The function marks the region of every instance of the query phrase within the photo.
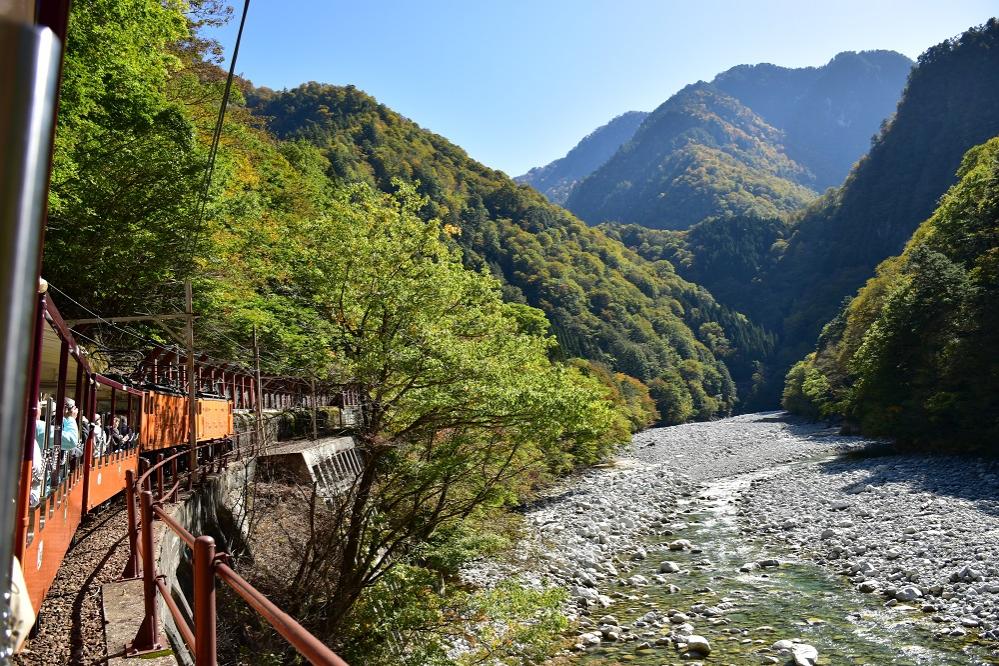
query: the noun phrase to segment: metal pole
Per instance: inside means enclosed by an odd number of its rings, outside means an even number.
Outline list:
[[[196,538],[193,550],[194,586],[195,660],[196,666],[215,666],[217,649],[216,632],[215,565],[215,540],[209,536],[200,536]]]
[[[34,406],[38,396],[31,397],[30,352],[38,298],[38,271],[47,187],[48,162],[56,107],[60,44],[53,30],[11,20],[0,21],[0,128],[0,282],[4,287],[0,292],[0,592],[9,591],[15,531],[20,531],[15,500],[22,466],[26,428],[30,427],[34,436]],[[8,655],[8,638],[0,634],[0,662]],[[0,617],[7,617],[9,599],[5,594],[0,594]]]
[[[318,405],[315,386],[315,380],[314,378],[310,380],[312,411],[312,422],[313,440],[318,440]]]
[[[122,578],[126,579],[137,578],[139,571],[139,566],[137,546],[138,536],[138,530],[136,518],[135,471],[130,469],[125,472],[126,481],[125,487],[128,527],[129,555]]]
[[[157,500],[162,502],[164,493],[164,467],[162,463],[164,459],[164,455],[160,452],[157,456],[157,492],[158,496]]]
[[[255,418],[256,424],[256,438],[255,449],[258,449],[264,445],[263,436],[263,421],[262,412],[264,396],[262,388],[262,377],[260,367],[259,347],[256,326],[253,327],[253,344],[256,394],[257,398],[256,403],[256,413]]]
[[[157,588],[155,578],[155,563],[153,537],[153,494],[147,490],[140,493],[141,516],[140,534],[141,538],[143,590],[144,600],[144,617],[141,625],[130,647],[129,652],[134,653],[151,651],[160,649],[158,620],[156,609],[156,600]]]
[[[193,294],[191,280],[187,279],[185,283],[185,298],[187,318],[186,331],[187,352],[188,398],[189,437],[190,457],[192,480],[197,482],[197,443],[198,439],[197,428],[197,395],[195,383],[193,379],[195,375]]]

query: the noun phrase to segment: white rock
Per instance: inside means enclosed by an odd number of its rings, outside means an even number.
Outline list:
[[[709,655],[711,650],[708,640],[702,636],[698,635],[689,635],[686,641],[687,646],[686,648],[689,652],[703,656]]]
[[[880,585],[878,581],[872,580],[865,580],[858,585],[858,591],[866,593],[870,593],[874,592],[879,589]]]
[[[795,644],[792,651],[795,666],[815,666],[818,659],[818,652],[816,648],[807,644]]]

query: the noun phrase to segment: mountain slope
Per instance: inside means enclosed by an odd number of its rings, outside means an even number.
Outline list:
[[[999,360],[994,351],[999,344],[999,320],[996,307],[999,291],[999,137],[968,151],[958,172],[959,182],[947,192],[934,214],[918,228],[901,255],[887,259],[840,315],[824,328],[817,351],[790,371],[783,401],[788,408],[815,416],[842,415],[872,435],[894,437],[905,444],[944,445],[994,454],[999,433]]]
[[[835,315],[843,298],[856,290],[873,272],[876,265],[887,257],[898,253],[923,219],[929,218],[940,196],[955,182],[955,175],[964,152],[999,133],[999,23],[995,20],[932,48],[922,55],[913,70],[895,116],[840,189],[829,193],[800,216],[781,256],[760,278],[760,288],[730,302],[745,308],[760,322],[781,334],[786,361],[801,357],[811,345],[823,324]]]
[[[604,362],[645,382],[660,378],[683,385],[701,418],[729,410],[735,402],[735,389],[725,359],[739,378],[750,382],[752,362],[769,352],[771,339],[742,316],[718,305],[706,291],[679,278],[667,262],[649,263],[544,199],[542,195],[470,159],[460,148],[399,115],[353,87],[337,87],[312,83],[288,91],[248,90],[248,101],[258,115],[268,117],[270,129],[284,139],[305,139],[320,147],[331,161],[330,177],[337,181],[365,180],[385,190],[392,190],[395,177],[419,183],[419,191],[430,199],[422,212],[449,224],[470,265],[490,270],[504,281],[506,298],[540,307],[547,315],[565,353]]]
[[[646,112],[630,111],[616,117],[606,124],[598,128],[585,137],[563,157],[554,161],[543,167],[535,167],[525,174],[515,178],[516,182],[532,186],[546,196],[551,202],[563,205],[576,184],[589,175],[607,161],[623,144],[630,140],[641,123],[650,114]]]
[[[783,214],[799,208],[816,195],[807,186],[812,180],[812,173],[786,156],[781,133],[738,101],[707,83],[702,82],[687,86],[650,114],[630,142],[624,145],[609,161],[576,187],[567,201],[568,208],[590,223],[613,221],[635,223],[654,228],[683,229],[708,216],[722,214],[757,214],[767,216]]]
[[[628,143],[590,177],[578,184],[566,202],[568,208],[592,224],[608,221],[639,224],[653,228],[684,229],[709,216],[744,215],[776,217],[800,208],[820,191],[843,180],[852,164],[863,154],[882,121],[892,113],[912,62],[902,55],[886,51],[839,54],[823,67],[793,69],[767,64],[733,67],[709,83],[701,82],[684,88],[653,112]]]
[[[712,82],[715,87],[736,98],[775,127],[783,131],[789,157],[808,168],[815,177],[814,185],[819,191],[841,184],[852,166],[870,148],[870,138],[894,111],[913,63],[909,58],[895,51],[841,52],[824,66],[793,69],[767,64],[737,66],[717,76]]]

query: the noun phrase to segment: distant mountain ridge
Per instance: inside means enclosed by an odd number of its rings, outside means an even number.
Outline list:
[[[739,100],[784,133],[789,156],[809,169],[815,175],[815,185],[818,190],[840,185],[855,162],[868,151],[872,135],[877,133],[881,124],[894,112],[909,72],[914,64],[908,57],[893,51],[876,50],[872,51],[839,53],[823,67],[789,68],[768,64],[736,66],[719,75],[711,82],[714,86]]]
[[[569,209],[591,224],[607,221],[630,222],[654,228],[684,229],[709,216],[750,214],[768,217],[785,214],[803,206],[817,195],[809,186],[815,179],[809,170],[788,157],[783,142],[783,134],[735,98],[703,81],[685,87],[650,114],[632,137],[610,160],[574,188],[566,203]]]
[[[893,51],[842,52],[822,67],[790,68],[767,64],[735,66],[711,80],[686,86],[646,117],[630,139],[587,176],[575,170],[573,179],[560,182],[556,196],[546,176],[561,167],[560,160],[520,177],[556,201],[564,197],[564,205],[592,225],[607,221],[642,224],[651,228],[684,229],[708,216],[731,215],[782,216],[803,206],[824,189],[841,183],[854,163],[866,152],[871,138],[893,112],[913,61]]]
[[[616,117],[606,124],[596,129],[585,137],[571,150],[564,156],[542,167],[535,167],[523,175],[514,178],[515,182],[530,185],[546,196],[551,202],[563,205],[575,185],[602,165],[625,143],[631,139],[640,125],[649,114],[648,112],[630,111]]]

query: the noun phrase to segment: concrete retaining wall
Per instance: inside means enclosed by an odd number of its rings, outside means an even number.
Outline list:
[[[333,437],[314,441],[293,442],[270,451],[267,455],[232,463],[223,472],[208,479],[183,501],[168,507],[172,518],[192,534],[213,536],[219,551],[238,553],[246,551],[248,538],[248,520],[252,512],[252,485],[258,469],[267,469],[268,473],[289,476],[306,483],[317,483],[324,492],[340,492],[351,483],[360,469],[360,460],[351,437]],[[163,529],[157,541],[157,573],[166,576],[173,597],[189,624],[193,627],[193,613],[190,601],[193,597],[193,567],[190,551],[184,542],[169,529]],[[193,666],[193,657],[189,654],[170,613],[163,601],[158,600],[162,626],[174,649],[178,663]]]
[[[256,460],[250,459],[233,463],[223,472],[208,479],[184,501],[170,506],[170,515],[194,536],[207,535],[214,537],[218,550],[232,553],[244,550],[249,527],[247,522],[252,508],[252,495],[249,491],[254,477]],[[191,552],[179,537],[167,528],[157,544],[157,573],[165,575],[170,585],[171,592],[189,625],[193,627],[193,611],[188,599],[193,599],[193,568]],[[160,616],[164,630],[174,648],[178,663],[193,666],[193,657],[189,654],[170,613],[163,601],[159,600]]]

